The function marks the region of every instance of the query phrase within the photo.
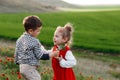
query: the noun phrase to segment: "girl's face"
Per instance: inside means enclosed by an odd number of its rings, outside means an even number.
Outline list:
[[[53,39],[54,45],[60,45],[65,43],[66,41],[63,37],[62,35],[63,34],[57,31],[55,31]]]
[[[40,31],[42,27],[38,27],[36,30],[32,30],[32,29],[29,30],[29,34],[34,37],[37,37],[40,33]]]

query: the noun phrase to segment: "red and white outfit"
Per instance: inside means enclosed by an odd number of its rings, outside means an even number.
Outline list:
[[[62,60],[59,61],[59,60],[53,57],[52,60],[52,65],[54,73],[54,75],[53,80],[76,80],[75,77],[74,73],[72,69],[73,66],[76,65],[76,60],[72,53],[72,52],[68,46],[65,46],[65,48],[61,50],[60,49],[59,56],[59,57],[62,56]],[[53,49],[53,51],[56,51],[58,47],[59,46],[54,46]]]

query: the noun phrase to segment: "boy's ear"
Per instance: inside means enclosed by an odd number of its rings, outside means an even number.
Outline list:
[[[29,29],[28,32],[29,33],[31,34],[33,31],[32,29]]]

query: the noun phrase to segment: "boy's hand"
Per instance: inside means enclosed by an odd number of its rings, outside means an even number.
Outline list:
[[[54,51],[48,55],[51,57],[58,57],[59,55],[59,51],[57,50],[58,51]]]

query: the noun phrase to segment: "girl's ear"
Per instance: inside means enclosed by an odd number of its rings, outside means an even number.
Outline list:
[[[64,38],[64,42],[66,43],[68,39],[66,38]]]

